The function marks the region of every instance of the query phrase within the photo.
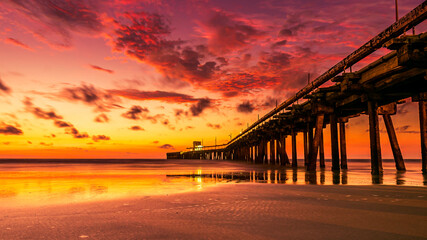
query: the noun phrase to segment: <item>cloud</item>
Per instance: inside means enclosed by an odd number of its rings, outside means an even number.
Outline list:
[[[112,94],[130,99],[137,100],[155,100],[167,102],[172,103],[180,103],[195,102],[199,100],[189,95],[174,92],[156,91],[141,91],[133,89],[127,89],[125,90],[109,90],[108,92]]]
[[[221,129],[221,125],[219,124],[215,124],[207,123],[207,127],[209,127],[215,129]]]
[[[38,107],[34,106],[31,99],[27,97],[26,97],[23,102],[26,107],[26,110],[34,115],[39,118],[44,119],[53,119],[51,120],[63,119],[63,117],[59,115],[53,110],[44,110]]]
[[[2,80],[1,78],[0,80],[0,91],[1,91],[8,94],[12,91],[11,90],[8,86],[6,86]]]
[[[140,126],[136,125],[132,126],[128,129],[135,131],[145,131],[145,129]]]
[[[5,39],[5,42],[8,43],[21,47],[28,50],[33,50],[32,48],[18,40],[14,38],[9,38]]]
[[[91,85],[87,85],[83,84],[82,86],[78,87],[68,88],[64,88],[60,95],[60,97],[70,100],[75,101],[79,101],[91,106],[96,106],[95,110],[103,112],[108,111],[113,108],[121,108],[121,106],[117,104],[120,100],[116,98],[112,95],[102,90],[98,89]]]
[[[67,129],[66,130],[66,134],[70,134],[71,135],[75,138],[80,139],[85,138],[89,138],[89,135],[86,133],[80,133],[76,128],[72,127]]]
[[[408,129],[412,127],[409,125],[403,125],[405,126],[398,127],[394,130],[396,130],[396,132],[405,133],[410,133],[417,134],[421,133],[419,131],[409,130]]]
[[[97,142],[102,140],[105,141],[110,140],[110,137],[109,136],[101,135],[96,135],[92,136],[93,141]]]
[[[150,111],[146,108],[142,108],[141,106],[133,105],[130,110],[125,113],[122,114],[123,117],[134,120],[138,120],[143,118],[143,113],[147,113]]]
[[[202,32],[201,35],[207,38],[209,49],[217,54],[225,54],[243,48],[256,41],[265,37],[266,37],[265,32],[259,30],[248,20],[220,10],[215,10],[207,22],[200,23]]]
[[[40,145],[45,146],[53,146],[53,143],[50,143],[40,142]]]
[[[23,131],[22,130],[15,127],[14,126],[3,123],[1,123],[0,126],[0,134],[7,135],[22,135],[23,133]]]
[[[70,123],[63,121],[59,120],[55,120],[54,122],[55,126],[59,127],[57,128],[63,128],[72,127],[74,126]]]
[[[248,101],[246,101],[242,103],[237,106],[237,111],[240,112],[245,113],[249,113],[254,112],[252,111],[256,108]]]
[[[100,114],[97,116],[96,117],[94,120],[96,122],[101,123],[105,123],[109,122],[109,118],[106,114],[102,113],[103,114]]]
[[[161,146],[159,146],[159,148],[164,149],[171,150],[176,149],[170,144],[165,144]]]
[[[193,116],[198,116],[206,109],[212,107],[212,104],[211,99],[207,98],[202,98],[204,99],[200,99],[196,104],[191,105],[190,110]]]
[[[158,144],[160,142],[156,140],[157,141],[153,141],[154,144]]]
[[[110,74],[113,74],[114,72],[114,71],[109,69],[103,68],[99,66],[93,65],[89,65],[90,68],[100,71],[106,72]]]
[[[95,2],[75,0],[63,1],[56,1],[34,0],[30,1],[12,0],[6,0],[1,3],[2,5],[15,10],[25,16],[28,20],[25,27],[36,36],[40,38],[44,41],[54,46],[67,48],[71,46],[72,32],[87,33],[99,33],[103,28],[102,20],[96,11],[97,6]]]

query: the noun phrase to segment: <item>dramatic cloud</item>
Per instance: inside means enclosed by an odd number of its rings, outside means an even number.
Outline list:
[[[189,95],[174,92],[156,91],[140,91],[132,89],[128,89],[126,90],[109,90],[108,92],[112,94],[130,99],[137,100],[155,100],[173,103],[178,103],[195,102],[199,100]]]
[[[109,69],[103,68],[99,66],[93,65],[89,65],[89,67],[91,67],[93,69],[100,71],[106,72],[110,74],[113,74],[114,72],[114,71]]]
[[[207,126],[208,127],[215,129],[221,129],[221,125],[219,124],[214,124],[208,123]]]
[[[2,123],[0,123],[0,134],[7,135],[22,135],[23,133],[23,131],[22,130],[15,127],[14,126]]]
[[[93,120],[96,122],[101,123],[105,123],[109,122],[109,117],[105,114],[100,114]]]
[[[98,89],[93,86],[83,84],[82,86],[78,87],[69,88],[65,88],[60,95],[62,97],[72,101],[79,101],[84,103],[88,105],[95,106],[97,111],[107,111],[113,108],[122,108],[116,103],[120,100],[110,94]]]
[[[97,142],[101,140],[105,141],[110,140],[110,137],[109,136],[101,135],[96,135],[92,136],[93,141]]]
[[[198,116],[207,108],[208,108],[212,107],[212,103],[210,99],[208,98],[202,98],[204,99],[200,99],[196,104],[191,105],[190,110],[193,116]]]
[[[0,80],[0,91],[1,91],[8,94],[12,91],[11,90],[8,86],[6,86],[2,80],[1,78]]]
[[[128,129],[135,131],[145,131],[145,129],[137,125],[133,126],[132,126]]]
[[[53,120],[62,119],[63,117],[59,115],[53,110],[44,110],[38,107],[34,106],[31,99],[27,97],[23,102],[26,107],[26,109],[27,111],[32,113],[33,114],[37,117],[43,119],[51,119]]]
[[[250,113],[256,108],[248,101],[246,101],[242,103],[237,106],[237,111],[239,112],[246,113]]]
[[[7,43],[9,43],[23,48],[29,50],[33,50],[32,48],[18,40],[13,38],[8,38],[4,41]]]
[[[251,22],[220,10],[216,10],[208,21],[204,23],[201,23],[202,31],[202,36],[208,37],[209,49],[218,54],[223,54],[243,48],[253,42],[266,36],[264,32],[257,29]]]
[[[159,148],[164,149],[171,150],[176,149],[170,144],[165,144],[161,146],[159,146]]]

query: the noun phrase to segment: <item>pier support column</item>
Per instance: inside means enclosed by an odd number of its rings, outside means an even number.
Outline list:
[[[345,124],[346,120],[341,120],[339,123],[339,127],[340,135],[339,133],[340,141],[340,147],[341,165],[341,169],[348,169],[347,162],[347,156],[346,145],[346,141]]]
[[[282,136],[280,140],[281,144],[281,154],[280,156],[281,160],[281,164],[284,165],[289,165],[290,163],[289,158],[286,151],[286,135]]]
[[[275,158],[276,154],[275,147],[275,139],[271,139],[270,142],[270,164],[275,164]]]
[[[422,169],[423,173],[427,173],[427,93],[421,93],[420,95],[419,104],[419,108],[420,128],[421,143],[422,163]]]
[[[291,132],[292,138],[292,167],[297,167],[297,154],[296,137],[296,133],[294,129],[290,130],[293,132]]]
[[[313,127],[311,123],[309,121],[307,124],[308,139],[308,143],[307,150],[308,148],[307,159],[307,166],[309,165],[310,159],[310,149],[312,148],[313,144]]]
[[[371,150],[371,170],[372,174],[378,174],[382,173],[383,170],[382,165],[381,148],[380,143],[379,126],[378,119],[378,106],[376,102],[369,99],[368,103],[369,125],[370,140]]]
[[[334,113],[333,115],[330,115],[330,121],[331,141],[331,150],[332,166],[332,170],[340,170],[339,161],[339,157],[338,138],[337,119],[337,118]]]
[[[304,166],[307,166],[308,164],[308,132],[309,131],[305,130],[303,132],[303,142],[304,158]]]
[[[315,171],[316,169],[316,162],[318,153],[319,145],[321,140],[322,132],[323,128],[324,114],[318,114],[316,120],[315,131],[315,135],[310,145],[309,154],[309,163],[307,167],[308,172],[309,171]],[[310,127],[309,132],[311,131],[312,133],[312,129]]]
[[[319,147],[319,162],[320,168],[325,168],[325,163],[324,150],[324,146],[323,131],[323,127],[322,127],[320,140]]]
[[[264,152],[263,157],[263,164],[268,164],[268,141],[266,140],[264,140],[264,144],[263,147],[264,149],[263,154]]]
[[[389,140],[393,155],[395,161],[396,169],[402,171],[406,170],[406,169],[402,155],[398,142],[395,131],[390,114],[384,114],[383,117],[384,122],[386,127]]]

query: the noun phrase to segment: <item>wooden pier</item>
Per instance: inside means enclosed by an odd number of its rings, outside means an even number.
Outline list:
[[[345,127],[349,119],[365,114],[369,115],[369,131],[371,151],[371,167],[373,175],[382,173],[382,162],[379,125],[379,117],[383,118],[392,150],[397,170],[406,170],[391,117],[396,114],[397,104],[408,98],[419,104],[420,137],[421,145],[422,164],[421,168],[423,172],[427,173],[427,33],[413,35],[403,34],[427,18],[427,5],[426,1],[366,43],[302,89],[293,96],[279,105],[220,148],[168,153],[167,158],[204,159],[220,159],[241,160],[249,162],[288,165],[297,168],[297,152],[296,135],[302,132],[303,136],[304,165],[308,171],[316,171],[317,159],[321,168],[325,168],[323,136],[323,129],[329,125],[331,138],[331,146],[332,170],[347,169],[347,147]],[[383,47],[388,48],[391,52],[361,69],[354,72],[350,71],[352,66],[378,49]],[[290,141],[292,148],[290,159],[286,150],[286,138]],[[268,147],[271,151],[268,158]],[[322,87],[326,82],[328,86]]]

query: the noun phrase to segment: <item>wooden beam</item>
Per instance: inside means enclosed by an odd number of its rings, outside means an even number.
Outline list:
[[[423,93],[419,95],[425,98],[419,100],[419,108],[420,128],[421,146],[422,160],[422,169],[423,173],[427,173],[427,100],[426,102],[427,97],[427,93]]]
[[[370,139],[371,153],[371,173],[374,174],[381,174],[383,170],[382,165],[381,149],[380,142],[379,128],[378,119],[378,115],[377,111],[378,107],[377,103],[375,101],[370,100],[368,103],[369,126]]]
[[[335,114],[333,114],[330,116],[330,120],[331,140],[331,150],[332,166],[332,170],[340,170],[339,159],[338,137],[337,120],[337,118]]]
[[[341,169],[348,169],[347,164],[347,160],[346,143],[345,125],[345,122],[341,122],[339,123],[340,139],[340,145],[341,163]]]
[[[304,130],[303,133],[303,145],[304,149],[303,147],[304,153],[304,166],[307,166],[308,164],[308,141],[307,137],[308,133],[307,130]]]
[[[276,154],[275,145],[275,139],[271,139],[270,142],[270,164],[274,164],[276,163],[275,158]]]
[[[284,165],[289,165],[290,163],[289,158],[286,151],[286,135],[281,138],[281,164]]]
[[[292,128],[291,132],[292,138],[292,167],[297,167],[298,163],[297,165],[297,154],[296,137],[296,133],[294,129]]]
[[[325,168],[325,163],[324,150],[324,146],[323,131],[323,127],[321,131],[321,136],[319,146],[319,162],[320,168]]]
[[[322,135],[324,116],[324,114],[318,114],[317,116],[315,128],[315,135],[311,145],[310,144],[309,157],[309,163],[307,167],[308,172],[309,171],[315,171],[316,169],[316,163],[319,146],[321,140],[320,140]],[[312,131],[310,128],[309,132]]]
[[[390,144],[394,158],[396,167],[397,170],[401,170],[402,171],[406,170],[404,162],[400,148],[398,142],[394,128],[391,117],[389,114],[384,114],[383,117],[384,122],[386,127],[390,143]]]

